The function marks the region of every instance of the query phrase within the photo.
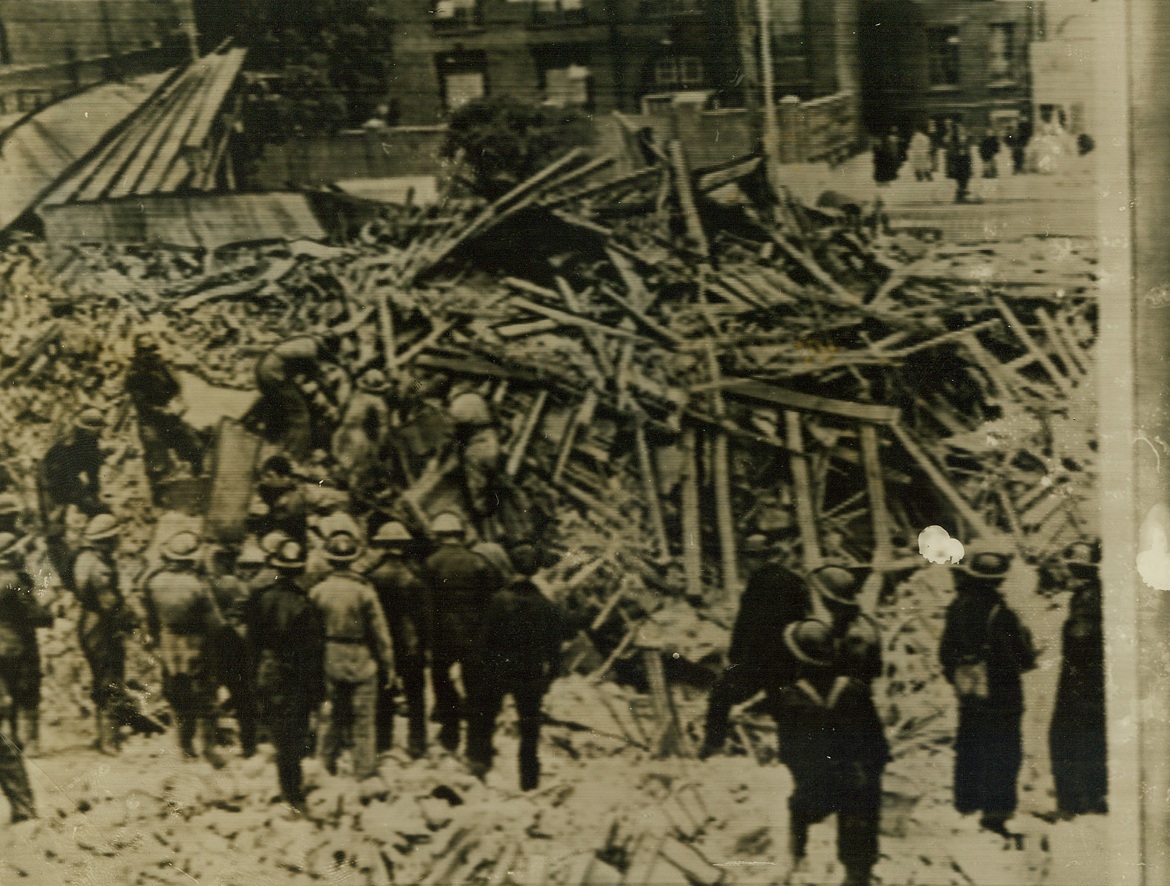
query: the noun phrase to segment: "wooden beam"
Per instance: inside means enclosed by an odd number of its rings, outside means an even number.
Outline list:
[[[804,453],[800,413],[787,409],[785,413],[787,446],[790,452],[790,468],[792,473],[798,523],[802,547],[802,559],[805,570],[810,571],[821,565],[821,555],[814,511],[808,461]]]
[[[697,429],[691,424],[683,429],[680,451],[683,462],[681,500],[682,551],[688,595],[694,598],[701,597],[703,589],[702,574],[702,537],[700,495],[698,474]]]
[[[1066,368],[1066,372],[1070,375],[1075,374],[1082,376],[1086,373],[1083,367],[1068,347],[1051,315],[1043,308],[1035,310],[1037,317],[1040,321],[1051,346]]]
[[[641,476],[652,528],[659,556],[663,560],[668,559],[670,552],[657,482],[646,437],[644,424],[640,421],[635,422],[635,440]]]
[[[538,425],[549,394],[546,389],[542,389],[537,394],[532,406],[526,416],[520,432],[512,442],[505,467],[505,474],[509,477],[515,477],[522,463],[534,432]]]
[[[862,458],[866,479],[874,538],[873,563],[882,565],[889,560],[892,554],[892,544],[890,536],[891,522],[886,503],[886,492],[881,463],[879,441],[876,428],[870,424],[862,424],[860,428],[860,439]]]
[[[697,252],[705,259],[710,256],[710,246],[695,201],[685,149],[681,142],[676,139],[669,142],[668,151],[673,173],[673,183],[688,235],[693,242]]]
[[[1001,296],[994,295],[992,301],[1018,339],[1042,366],[1056,384],[1063,390],[1066,395],[1071,395],[1073,386],[1069,378],[1058,370],[1049,357],[1031,336]]]
[[[692,386],[691,393],[700,393],[716,387],[721,388],[729,396],[762,402],[801,411],[818,412],[876,424],[891,424],[899,421],[900,409],[883,405],[857,403],[793,391],[751,379],[727,378],[721,380]]]
[[[959,493],[939,468],[903,427],[896,424],[889,427],[902,445],[936,487],[952,505],[974,533],[985,537],[999,534],[984,519]]]
[[[565,432],[561,442],[556,463],[550,479],[554,485],[559,483],[573,449],[578,431],[582,425],[590,422],[597,404],[597,396],[595,391],[588,390],[580,406],[574,413]]]

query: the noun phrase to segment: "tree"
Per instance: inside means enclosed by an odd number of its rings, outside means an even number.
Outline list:
[[[526,103],[510,97],[501,96],[473,100],[459,108],[451,117],[443,155],[463,163],[470,172],[470,188],[487,199],[495,199],[574,148],[592,144],[596,137],[591,119],[578,111]]]

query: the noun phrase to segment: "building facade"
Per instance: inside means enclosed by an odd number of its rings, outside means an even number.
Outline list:
[[[861,15],[860,42],[864,118],[870,133],[881,133],[893,125],[904,130],[947,119],[963,122],[969,129],[1003,128],[1031,111],[1031,74],[1028,49],[1037,31],[1042,3],[1028,3],[1017,0],[864,0]]]
[[[395,28],[391,98],[400,125],[426,125],[441,122],[459,105],[477,96],[500,95],[605,113],[615,111],[637,112],[678,92],[705,92],[714,107],[752,107],[760,102],[758,0],[415,0],[386,0]],[[847,9],[856,9],[856,0],[768,0],[776,98],[794,94],[803,100],[831,94],[856,83],[856,58]]]

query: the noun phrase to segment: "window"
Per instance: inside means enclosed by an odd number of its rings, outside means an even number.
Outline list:
[[[454,111],[473,99],[481,98],[487,95],[486,60],[482,52],[461,52],[439,55],[436,59],[444,106],[448,112]]]
[[[671,55],[658,59],[655,66],[655,83],[659,88],[682,89],[693,89],[703,86],[704,80],[702,59],[698,56],[680,55]]]
[[[566,67],[551,68],[544,70],[544,90],[546,103],[558,107],[584,107],[589,105],[589,90],[590,70],[583,65],[571,64]]]
[[[988,49],[989,67],[989,76],[994,80],[1016,80],[1015,25],[1011,23],[991,24]]]
[[[434,5],[434,19],[437,27],[445,27],[461,25],[469,25],[478,23],[479,7],[477,0],[437,0]]]
[[[928,30],[929,50],[929,68],[930,82],[932,86],[943,86],[958,85],[960,78],[960,40],[958,27],[951,26]]]

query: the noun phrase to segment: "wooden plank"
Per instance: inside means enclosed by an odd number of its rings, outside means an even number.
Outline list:
[[[640,421],[635,421],[635,441],[641,477],[652,529],[659,557],[663,560],[669,559],[670,552],[657,482],[646,437],[644,424]]]
[[[631,626],[624,637],[606,660],[588,679],[592,682],[597,682],[601,681],[617,661],[626,653],[638,634],[638,626]]]
[[[680,452],[683,461],[681,499],[682,549],[688,596],[699,599],[703,593],[701,544],[702,537],[697,445],[698,431],[692,424],[683,429]]]
[[[900,410],[894,407],[857,403],[793,391],[755,380],[730,377],[719,381],[696,385],[690,388],[692,393],[702,393],[714,387],[722,388],[730,396],[763,402],[796,410],[824,413],[871,423],[884,425],[896,423],[900,416]]]
[[[606,335],[650,343],[651,340],[635,332],[605,325],[596,321],[568,312],[543,305],[521,297],[513,297],[509,302],[517,307],[559,321],[562,325],[574,326]]]
[[[1070,376],[1074,374],[1080,376],[1085,374],[1084,369],[1068,348],[1064,339],[1060,334],[1056,324],[1051,315],[1044,308],[1036,309],[1036,316],[1040,321],[1050,345],[1066,368],[1066,373]]]
[[[992,301],[1018,339],[1040,364],[1056,384],[1068,395],[1072,394],[1073,386],[1069,378],[1058,370],[1049,357],[1038,345],[1000,295],[994,295]]]
[[[217,429],[208,508],[205,517],[206,532],[213,538],[223,541],[238,541],[244,539],[248,510],[253,495],[255,464],[261,448],[261,439],[245,430],[241,424],[230,419],[223,419]]]
[[[903,427],[895,424],[890,426],[892,431],[907,452],[913,458],[935,486],[952,505],[963,519],[967,522],[974,533],[985,537],[999,534],[974,509],[958,492],[939,468]]]
[[[499,326],[493,327],[495,333],[502,338],[507,339],[521,338],[552,331],[560,327],[559,322],[549,319],[519,322],[509,322]]]
[[[515,477],[522,463],[535,430],[539,426],[539,422],[548,398],[549,392],[545,389],[541,389],[538,393],[527,415],[519,433],[512,443],[505,467],[505,474],[509,477]]]
[[[673,172],[672,181],[688,235],[692,241],[697,252],[706,259],[710,254],[709,243],[697,207],[692,188],[691,177],[685,149],[681,142],[676,139],[668,144],[668,154]]]
[[[860,428],[860,441],[872,521],[873,535],[875,542],[872,560],[875,564],[883,564],[889,560],[892,554],[892,544],[890,535],[891,523],[886,502],[886,493],[881,463],[879,441],[875,426],[863,423]]]
[[[598,287],[598,292],[619,306],[639,325],[658,338],[669,343],[678,344],[684,341],[682,336],[670,329],[659,324],[633,305],[607,285],[603,284]]]
[[[384,360],[389,379],[396,380],[398,373],[398,357],[392,310],[390,306],[388,291],[384,288],[380,288],[375,295],[379,321],[379,328],[384,351]]]
[[[790,469],[792,474],[797,517],[802,547],[802,561],[806,571],[810,571],[818,567],[822,562],[813,503],[808,461],[804,454],[800,413],[786,409],[785,414],[787,444],[790,454]]]
[[[693,846],[685,844],[673,838],[668,837],[660,849],[661,856],[680,871],[688,882],[700,886],[717,886],[724,881],[724,873],[713,865]]]
[[[555,466],[550,479],[553,484],[559,483],[573,449],[578,431],[582,425],[590,422],[597,404],[597,397],[596,392],[592,390],[587,391],[581,405],[574,413],[561,441]]]
[[[594,329],[583,329],[584,336],[589,345],[597,362],[600,375],[604,378],[613,378],[615,374],[615,369],[606,348],[606,340]],[[563,277],[557,276],[555,280],[559,291],[569,309],[576,315],[583,316],[583,307],[577,294]]]

